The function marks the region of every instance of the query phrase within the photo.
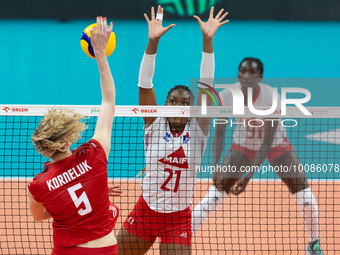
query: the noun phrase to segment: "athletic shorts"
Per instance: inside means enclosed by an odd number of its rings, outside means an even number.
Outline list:
[[[267,157],[269,162],[281,156],[285,153],[289,151],[294,151],[294,149],[292,145],[291,145],[289,141],[285,141],[285,144],[277,146],[271,149]],[[257,152],[258,151],[251,150],[245,147],[240,145],[241,144],[232,143],[230,150],[234,150],[238,151],[244,155],[245,155],[252,163],[254,159]]]
[[[117,244],[112,246],[99,248],[89,248],[73,246],[74,247],[54,247],[51,255],[117,255],[118,253],[118,248]]]
[[[123,225],[125,230],[138,237],[153,242],[159,237],[161,238],[160,242],[167,244],[177,244],[191,246],[192,230],[191,232],[192,218],[190,206],[186,210],[169,213],[160,213],[151,209],[150,208],[141,195],[133,210],[129,215]]]

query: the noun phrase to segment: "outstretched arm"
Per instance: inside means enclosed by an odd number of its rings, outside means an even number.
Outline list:
[[[271,123],[266,123],[265,126],[265,135],[264,140],[260,148],[256,154],[254,158],[254,160],[250,169],[255,166],[259,168],[268,156],[271,149],[272,143],[273,143],[275,134],[277,129],[278,121],[273,122]],[[245,191],[246,186],[255,173],[255,171],[251,171],[244,177],[239,180],[236,186],[235,185],[231,191],[234,195],[237,195]]]
[[[215,11],[213,6],[210,11],[210,15],[207,22],[202,22],[200,18],[195,15],[194,17],[198,22],[200,26],[202,32],[203,40],[203,52],[201,64],[200,77],[200,81],[209,85],[213,87],[213,82],[215,66],[213,47],[213,38],[218,28],[226,23],[230,20],[223,21],[227,14],[227,12],[223,14],[224,10],[222,8],[214,18],[213,12]],[[198,123],[205,136],[209,133],[210,118],[198,118]],[[199,89],[197,97],[197,105],[200,106],[202,105],[202,95],[206,95],[207,102],[207,106],[212,106],[212,99],[203,89]],[[206,86],[200,84],[199,87],[209,90]]]
[[[91,43],[93,47],[99,69],[100,77],[101,90],[102,94],[102,99],[100,111],[97,122],[93,139],[97,140],[102,146],[108,159],[111,143],[111,136],[113,120],[115,112],[115,86],[114,82],[107,59],[105,49],[113,28],[113,23],[111,22],[109,30],[107,27],[107,22],[106,18],[97,17],[97,27],[94,27],[91,31]]]
[[[155,17],[154,7],[151,8],[151,21],[146,13],[144,16],[148,24],[148,28],[149,40],[146,50],[141,63],[139,74],[139,84],[138,82],[139,90],[139,105],[157,105],[156,97],[152,81],[154,73],[155,67],[155,62],[159,39],[172,27],[176,25],[172,24],[165,28],[162,26],[163,10],[159,5],[157,11],[157,16]],[[144,116],[145,128],[152,124],[155,118],[145,117]]]

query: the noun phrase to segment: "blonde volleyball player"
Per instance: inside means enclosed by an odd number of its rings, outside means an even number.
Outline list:
[[[96,57],[99,70],[102,96],[101,110],[96,125],[95,131],[91,140],[71,152],[71,145],[81,137],[81,132],[87,128],[83,120],[84,116],[67,109],[60,110],[56,109],[50,109],[39,124],[32,136],[32,140],[38,152],[52,160],[44,164],[44,171],[36,175],[34,179],[28,184],[28,193],[29,207],[33,217],[37,221],[53,218],[53,248],[52,255],[79,255],[92,254],[113,255],[117,254],[117,242],[113,229],[118,216],[118,208],[110,202],[108,197],[109,191],[107,184],[107,160],[109,155],[111,143],[111,132],[115,109],[115,86],[105,52],[105,48],[112,30],[112,22],[107,32],[106,18],[97,17],[97,28],[91,29],[91,41]],[[111,195],[117,195],[116,187],[112,187],[110,191]]]
[[[235,166],[237,170],[243,167],[260,166],[267,157],[272,167],[289,166],[294,165],[298,167],[301,163],[294,149],[287,138],[285,129],[282,125],[278,125],[278,121],[268,122],[261,128],[247,125],[249,119],[236,118],[236,122],[241,123],[245,120],[246,125],[238,124],[235,129],[233,136],[233,142],[227,154],[224,158],[222,165],[226,165]],[[307,255],[322,255],[319,238],[319,231],[318,206],[315,198],[307,182],[306,176],[304,172],[286,173],[282,171],[277,173],[288,187],[292,195],[295,199],[304,221],[306,232],[309,238],[309,243],[306,248]],[[215,186],[211,186],[207,194],[195,208],[193,212],[193,231],[197,231],[212,212],[216,210],[223,202],[227,197],[230,192],[237,195],[244,191],[247,184],[252,175],[252,173],[241,179],[243,174],[240,170],[238,174],[230,173],[226,174],[220,173],[214,174],[214,180]],[[272,106],[272,87],[261,83],[263,72],[263,64],[259,59],[251,58],[244,58],[239,66],[238,77],[239,82],[233,85],[243,90],[245,101],[248,97],[247,88],[251,87],[253,91],[253,106]],[[219,164],[222,151],[224,147],[226,124],[217,125],[213,144],[214,158],[214,165]],[[224,106],[233,106],[232,93],[226,89],[219,93]],[[255,120],[250,122],[252,126],[261,126]]]
[[[134,208],[127,218],[117,237],[119,254],[145,254],[155,241],[160,236],[160,255],[180,254],[184,255],[191,254],[191,214],[190,205],[193,194],[196,175],[193,165],[200,163],[209,131],[209,125],[210,119],[180,118],[158,118],[144,117],[146,165],[145,176],[141,182],[142,194]],[[144,15],[149,27],[149,41],[140,67],[139,80],[139,105],[157,105],[155,93],[152,82],[155,66],[155,59],[159,40],[174,24],[164,28],[162,26],[163,9],[159,5],[156,16],[152,7],[150,20],[145,13]],[[200,26],[203,37],[203,53],[201,65],[201,78],[214,78],[214,57],[212,39],[217,29],[229,21],[223,21],[227,13],[223,13],[223,9],[213,18],[213,7],[207,22],[202,22],[199,17],[194,16]],[[170,106],[193,106],[194,96],[190,89],[185,86],[179,85],[174,87],[169,91],[165,105]],[[201,105],[201,94],[206,93],[199,90],[197,104]],[[210,99],[207,104],[211,104]]]

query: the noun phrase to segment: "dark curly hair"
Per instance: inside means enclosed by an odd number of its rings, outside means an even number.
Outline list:
[[[250,57],[245,57],[247,58],[244,58],[241,62],[239,66],[239,70],[243,62],[247,61],[251,61],[256,63],[258,66],[258,70],[259,70],[261,75],[263,74],[264,70],[263,64],[259,59]]]
[[[167,99],[168,99],[170,95],[173,91],[181,89],[186,91],[189,92],[190,96],[190,102],[193,103],[195,98],[193,92],[189,89],[190,88],[184,85],[177,85],[172,88],[170,90],[167,95]]]

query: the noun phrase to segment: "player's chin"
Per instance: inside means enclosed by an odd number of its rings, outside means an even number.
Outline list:
[[[175,117],[172,117],[168,118],[169,123],[173,126],[178,127],[182,126],[186,124],[188,120],[188,118]]]
[[[248,88],[249,87],[250,88],[256,86],[256,83],[248,82],[240,82],[242,87],[244,88]]]

